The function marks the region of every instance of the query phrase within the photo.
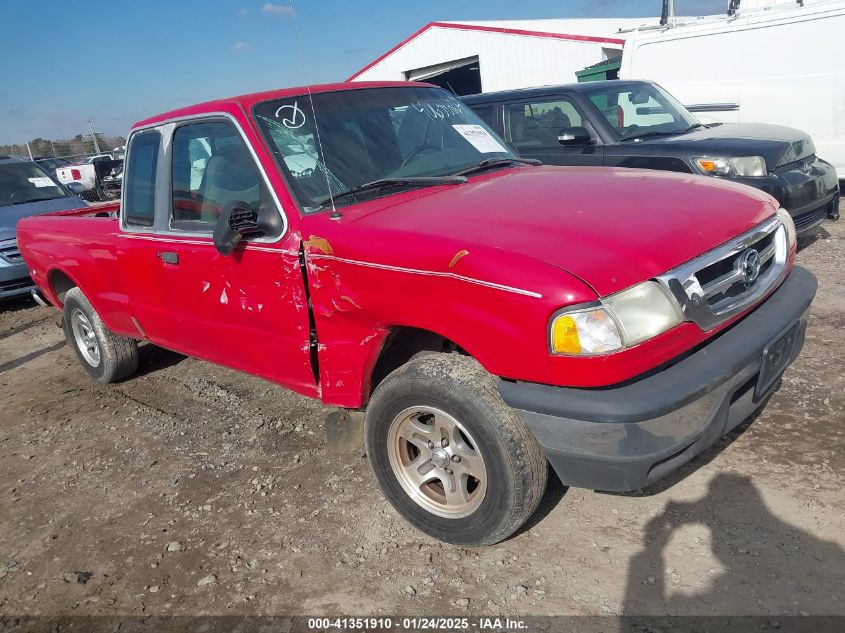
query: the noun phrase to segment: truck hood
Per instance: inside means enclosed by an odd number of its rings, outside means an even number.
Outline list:
[[[87,206],[85,202],[76,196],[69,196],[62,198],[0,207],[0,241],[16,238],[16,226],[19,220],[27,217],[83,207]]]
[[[721,124],[677,136],[646,138],[636,145],[659,145],[695,156],[745,156],[758,155],[763,156],[769,169],[805,159],[815,154],[815,147],[810,135],[795,129],[776,125],[736,123],[737,124]]]
[[[545,166],[513,168],[477,177],[465,184],[413,191],[370,201],[349,209],[343,215],[365,234],[391,240],[409,259],[400,264],[414,267],[414,255],[424,243],[448,240],[449,247],[472,252],[473,246],[516,252],[542,261],[577,276],[602,297],[663,273],[723,243],[762,222],[776,211],[777,203],[767,195],[750,187],[706,177],[648,170]]]

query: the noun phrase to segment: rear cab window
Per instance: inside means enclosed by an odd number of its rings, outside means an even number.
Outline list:
[[[496,105],[480,105],[472,107],[473,110],[478,117],[492,129],[497,129],[494,121]]]
[[[129,141],[123,200],[121,209],[124,227],[151,228],[155,222],[155,205],[156,175],[161,144],[161,134],[155,130],[135,133]]]

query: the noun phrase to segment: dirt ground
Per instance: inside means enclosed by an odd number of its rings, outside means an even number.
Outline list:
[[[139,376],[108,387],[91,382],[63,341],[55,311],[24,300],[0,306],[0,616],[32,614],[348,614],[662,614],[845,615],[845,361],[845,221],[827,223],[802,239],[798,262],[814,271],[820,283],[803,352],[761,413],[680,472],[646,490],[624,495],[565,488],[553,480],[540,509],[528,526],[500,546],[463,550],[436,542],[409,527],[381,497],[362,451],[334,456],[325,448],[324,419],[330,409],[261,380],[145,345]]]

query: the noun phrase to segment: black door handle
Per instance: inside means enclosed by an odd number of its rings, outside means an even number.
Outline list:
[[[159,255],[161,259],[164,263],[173,264],[178,264],[179,260],[178,253],[174,252],[161,252]]]

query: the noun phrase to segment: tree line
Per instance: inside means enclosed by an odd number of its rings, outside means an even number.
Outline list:
[[[33,158],[46,157],[78,157],[95,153],[95,144],[90,134],[79,134],[72,138],[59,140],[38,138],[28,141]],[[96,133],[98,145],[101,153],[109,153],[113,148],[125,145],[126,141],[123,136],[108,136],[101,133]],[[0,155],[13,155],[28,158],[29,155],[25,144],[12,144],[10,145],[0,145]]]

